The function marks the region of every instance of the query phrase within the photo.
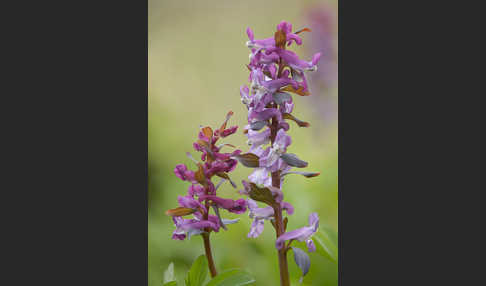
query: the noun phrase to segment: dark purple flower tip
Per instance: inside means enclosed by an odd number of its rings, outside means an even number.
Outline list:
[[[224,130],[219,135],[223,138],[235,133],[237,131],[238,127],[239,126],[233,126],[229,128]]]
[[[213,161],[211,164],[207,163],[208,166],[209,164],[208,175],[209,176],[220,172],[224,172],[227,168],[227,164],[225,162],[221,161]]]
[[[193,181],[194,179],[194,172],[187,169],[187,167],[183,164],[179,164],[174,168],[174,172],[177,177],[184,181]]]
[[[210,142],[209,141],[210,138],[205,135],[203,131],[200,131],[198,134],[198,139],[206,142]]]
[[[246,212],[247,208],[247,201],[244,199],[236,199],[238,200],[234,201],[234,206],[230,209],[227,210],[231,212],[233,213],[240,214]]]
[[[180,164],[176,166],[174,170],[175,175],[181,179],[182,180],[186,180],[184,173],[187,171],[187,167],[184,164]]]
[[[184,240],[186,238],[186,234],[175,234],[175,232],[172,236],[172,239],[175,240]]]
[[[238,161],[234,159],[231,159],[227,161],[226,160],[227,168],[225,171],[226,172],[230,172],[234,170],[236,168]]]
[[[200,145],[198,143],[195,142],[194,141],[193,146],[196,151],[203,152],[204,150],[204,148]]]

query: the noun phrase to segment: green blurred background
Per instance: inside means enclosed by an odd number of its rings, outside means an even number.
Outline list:
[[[239,87],[248,82],[248,55],[246,27],[251,26],[257,39],[272,36],[280,20],[292,22],[294,30],[307,26],[314,32],[302,34],[304,46],[289,48],[308,61],[313,53],[320,51],[329,56],[320,61],[318,73],[309,77],[312,95],[308,97],[295,97],[294,116],[311,123],[311,128],[299,128],[290,121],[290,134],[294,140],[288,151],[309,162],[307,170],[322,172],[319,177],[309,179],[294,175],[288,176],[283,186],[286,200],[294,205],[295,213],[289,217],[288,231],[307,224],[307,218],[310,212],[318,212],[322,225],[327,225],[337,231],[338,188],[337,183],[337,83],[336,70],[324,67],[335,65],[337,49],[337,1],[201,1],[149,0],[148,45],[149,64],[148,133],[149,152],[148,229],[148,277],[150,286],[162,285],[164,271],[170,262],[174,262],[176,275],[180,281],[195,258],[204,252],[201,238],[197,236],[185,241],[175,241],[170,238],[174,227],[170,218],[163,214],[166,210],[177,206],[177,195],[185,195],[188,185],[174,176],[173,169],[179,163],[193,166],[184,153],[188,151],[199,157],[192,147],[200,125],[219,126],[230,109],[235,113],[228,125],[240,125],[239,131],[224,141],[233,144],[246,152],[246,137],[241,131],[246,123],[246,107],[240,102]],[[247,214],[238,216],[224,212],[226,218],[241,218],[240,222],[211,235],[216,266],[219,271],[231,268],[242,268],[253,274],[257,281],[255,285],[279,285],[278,264],[274,242],[273,227],[266,221],[264,233],[257,239],[246,238],[251,222]],[[311,256],[311,268],[302,285],[337,285],[337,265],[313,252]],[[251,170],[240,165],[230,176],[241,187],[241,181],[251,174]],[[289,262],[292,284],[296,286],[300,273],[290,253]],[[236,190],[226,183],[218,191],[223,197],[238,198]],[[325,20],[312,21],[310,14],[323,12]],[[316,26],[324,22],[326,27],[323,31]]]

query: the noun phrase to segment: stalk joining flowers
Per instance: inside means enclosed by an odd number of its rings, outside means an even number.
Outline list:
[[[230,144],[216,144],[219,139],[229,136],[237,131],[237,126],[227,128],[226,125],[233,113],[230,111],[227,115],[226,119],[219,129],[214,130],[210,127],[202,127],[198,135],[198,139],[193,145],[195,150],[202,153],[201,157],[202,163],[196,160],[188,152],[187,154],[194,162],[197,167],[196,171],[190,170],[186,165],[182,164],[177,165],[174,170],[175,175],[182,180],[191,184],[188,188],[186,196],[179,196],[178,201],[179,207],[167,211],[166,214],[172,216],[173,221],[176,228],[173,233],[172,239],[177,240],[183,240],[192,236],[200,234],[202,235],[211,275],[213,278],[217,274],[212,256],[209,238],[211,232],[219,232],[220,228],[227,229],[226,225],[236,223],[238,219],[234,220],[222,219],[220,212],[221,209],[238,214],[244,213],[247,208],[247,201],[243,199],[234,200],[218,197],[216,192],[223,182],[229,181],[235,189],[237,185],[231,180],[228,174],[236,168],[238,161],[233,158],[241,153],[241,150],[236,150],[230,153],[221,153],[221,149],[226,146],[236,148]],[[216,186],[212,181],[212,177],[219,177],[220,181]],[[191,219],[182,218],[189,215],[193,215]],[[209,213],[212,208],[215,215]]]
[[[278,251],[281,285],[289,286],[289,277],[286,254],[293,240],[306,241],[309,252],[315,251],[315,247],[311,237],[317,230],[319,222],[317,212],[309,215],[309,225],[292,231],[286,232],[288,217],[283,218],[283,210],[289,215],[293,214],[294,209],[290,203],[283,201],[282,185],[287,174],[299,174],[308,178],[316,176],[320,173],[292,171],[293,167],[302,168],[309,164],[301,159],[296,155],[286,151],[293,141],[288,133],[290,126],[286,120],[294,121],[299,127],[308,127],[310,124],[295,117],[292,113],[294,107],[293,94],[304,96],[310,95],[305,72],[316,71],[321,54],[317,53],[308,61],[300,59],[296,53],[285,49],[293,44],[302,45],[302,39],[299,34],[305,31],[310,32],[308,27],[292,33],[292,25],[284,20],[278,26],[274,36],[259,40],[255,38],[252,30],[247,28],[248,41],[247,45],[251,50],[249,63],[246,67],[250,70],[249,81],[249,86],[244,85],[240,89],[241,100],[248,110],[248,123],[244,131],[247,135],[250,148],[249,153],[236,156],[245,166],[254,168],[253,173],[248,177],[249,181],[243,181],[244,189],[239,192],[250,197],[247,201],[253,221],[248,237],[254,238],[259,236],[264,228],[264,221],[269,219],[276,231],[276,247]],[[259,208],[257,201],[265,203],[267,207]]]

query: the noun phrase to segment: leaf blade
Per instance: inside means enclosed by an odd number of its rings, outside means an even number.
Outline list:
[[[319,231],[314,234],[312,238],[315,243],[316,247],[316,252],[322,256],[337,264],[338,262],[338,247],[336,242],[337,233],[329,227],[320,226]]]
[[[210,281],[206,286],[236,286],[247,285],[256,282],[252,275],[245,271],[238,269],[232,269],[226,271],[219,274]]]
[[[200,255],[193,263],[188,273],[186,278],[187,286],[202,286],[204,282],[206,279],[208,272],[208,263],[206,258],[205,255]]]

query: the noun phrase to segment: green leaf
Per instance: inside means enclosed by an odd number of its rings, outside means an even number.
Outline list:
[[[210,281],[206,286],[234,286],[247,285],[256,281],[253,276],[245,271],[238,269],[231,269],[219,274]]]
[[[175,281],[176,279],[175,280],[174,270],[174,266],[173,262],[171,262],[168,267],[167,269],[164,273],[164,277],[163,282],[167,284],[167,282]]]
[[[172,281],[168,282],[162,285],[165,286],[177,286],[177,282],[175,281]]]
[[[318,231],[312,237],[313,240],[316,246],[316,252],[321,255],[327,258],[333,262],[337,264],[338,260],[337,233],[329,227],[325,226],[320,226]]]
[[[208,264],[205,255],[200,255],[194,262],[191,267],[188,273],[186,278],[186,282],[187,286],[202,286],[207,276],[208,272]]]

